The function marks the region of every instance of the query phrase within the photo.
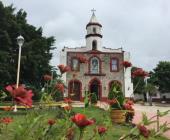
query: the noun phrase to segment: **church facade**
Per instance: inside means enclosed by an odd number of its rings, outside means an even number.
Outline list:
[[[102,47],[102,37],[103,39],[102,30],[102,25],[98,22],[93,11],[91,18],[89,22],[86,26],[87,33],[85,37],[86,41],[86,45],[81,47],[72,48],[66,47],[63,48],[60,54],[60,63],[71,67],[71,71],[63,75],[63,79],[68,87],[65,92],[65,97],[69,97],[73,100],[78,101],[82,101],[84,97],[85,91],[89,91],[91,93],[95,93],[98,100],[103,101],[107,100],[107,97],[113,82],[116,82],[120,84],[125,95],[125,97],[130,97],[133,92],[133,85],[131,81],[131,68],[125,69],[123,65],[122,66],[123,61],[130,61],[130,53],[125,51],[121,48],[114,49],[110,48]]]

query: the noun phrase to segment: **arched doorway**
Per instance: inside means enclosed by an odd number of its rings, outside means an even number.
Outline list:
[[[116,80],[112,80],[114,81],[110,81],[109,84],[109,93],[113,84],[117,84],[118,85],[122,88],[122,84],[118,81]]]
[[[99,80],[96,78],[92,79],[89,83],[89,89],[90,93],[92,93],[96,94],[97,99],[100,100],[101,96],[101,91],[102,93],[101,88],[101,84],[100,80]]]
[[[68,90],[69,94],[68,92],[69,99],[70,98],[75,101],[80,101],[81,97],[81,91],[82,85],[80,81],[78,80],[71,80],[68,85]]]

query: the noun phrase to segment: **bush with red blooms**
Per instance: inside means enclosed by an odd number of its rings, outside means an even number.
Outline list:
[[[22,85],[17,88],[14,86],[10,85],[6,87],[6,89],[11,95],[16,103],[21,104],[25,106],[33,107],[32,106],[32,97],[33,95],[32,90],[28,90]]]
[[[149,73],[148,73],[141,68],[137,68],[136,70],[132,72],[132,76],[133,78],[137,77],[141,77],[144,78],[149,76]]]
[[[125,68],[131,67],[132,66],[131,62],[127,61],[123,61],[123,63],[122,63]]]
[[[63,93],[64,91],[64,84],[62,83],[57,83],[55,87],[59,92]]]
[[[73,102],[72,99],[68,98],[64,98],[64,103],[71,104]]]
[[[78,113],[78,114],[75,115],[71,117],[72,122],[73,122],[81,129],[85,128],[85,127],[93,124],[96,122],[92,119],[87,119],[85,115],[83,114]]]
[[[97,127],[98,133],[100,136],[101,136],[105,134],[107,130],[107,128],[103,126],[99,126]]]
[[[139,125],[138,127],[139,133],[145,137],[146,138],[148,138],[150,133],[150,131],[143,125]]]
[[[129,110],[134,110],[132,106],[133,105],[133,101],[129,100],[127,100],[124,105],[123,104],[124,109]]]
[[[55,124],[57,122],[53,119],[49,119],[48,122],[49,125],[51,126]]]
[[[58,67],[60,71],[61,74],[65,74],[63,73],[68,72],[72,69],[68,66],[64,66],[63,64],[59,64],[61,65],[58,65]]]
[[[88,61],[85,56],[81,55],[79,55],[77,56],[81,64],[82,63],[87,63]]]
[[[43,77],[45,81],[49,81],[52,80],[52,76],[50,75],[46,75],[48,74],[44,75]]]
[[[9,123],[13,122],[13,119],[10,117],[5,117],[1,119],[0,118],[0,123],[2,123],[6,125],[11,124]]]

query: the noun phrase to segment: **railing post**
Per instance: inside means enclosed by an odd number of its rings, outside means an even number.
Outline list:
[[[157,110],[157,132],[159,132],[159,110]]]

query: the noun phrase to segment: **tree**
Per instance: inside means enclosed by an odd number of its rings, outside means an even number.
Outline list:
[[[152,105],[152,97],[155,93],[156,95],[157,90],[155,86],[156,85],[154,85],[150,83],[146,84],[148,85],[145,85],[144,89],[145,93],[148,93],[149,97],[149,103],[151,107]]]
[[[21,64],[20,83],[36,87],[36,88],[40,88],[43,83],[42,75],[51,73],[52,66],[49,65],[49,61],[51,60],[52,56],[51,50],[55,49],[52,47],[54,43],[54,37],[44,37],[42,34],[42,29],[41,27],[37,29],[37,28],[32,25],[28,24],[26,19],[27,13],[21,9],[17,12],[15,12],[15,8],[11,5],[11,6],[4,7],[1,1],[0,2],[0,56],[0,89],[3,89],[3,87],[9,84],[15,84],[16,82],[17,65],[18,59],[18,50],[19,48],[16,39],[20,34],[24,37],[25,41],[25,42],[22,48]]]
[[[161,61],[156,67],[150,74],[150,78],[149,82],[154,84],[154,85],[158,86],[160,92],[161,91],[163,93],[165,93],[170,92],[170,61]]]

